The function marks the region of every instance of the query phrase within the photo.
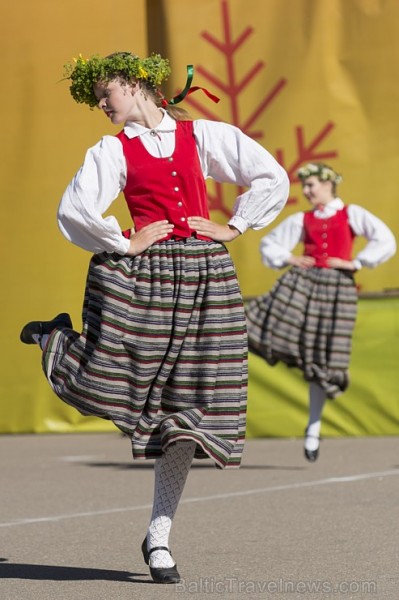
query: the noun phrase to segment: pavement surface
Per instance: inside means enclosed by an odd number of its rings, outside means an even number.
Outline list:
[[[129,440],[116,432],[111,434],[15,435],[0,436],[0,600],[92,600],[173,599],[204,600],[211,598],[228,599],[313,600],[339,598],[361,600],[399,599],[399,464],[398,441],[396,437],[326,439],[322,441],[319,460],[312,465],[303,458],[302,439],[260,439],[247,441],[242,469],[219,471],[208,461],[194,461],[174,523],[170,543],[183,581],[175,585],[155,585],[139,551],[150,517],[153,488],[153,461],[131,461]]]

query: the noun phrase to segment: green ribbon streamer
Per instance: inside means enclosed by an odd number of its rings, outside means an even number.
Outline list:
[[[187,79],[185,87],[180,93],[168,101],[168,104],[174,105],[180,102],[185,98],[189,91],[190,90],[193,79],[194,71],[194,66],[192,65],[187,65]]]

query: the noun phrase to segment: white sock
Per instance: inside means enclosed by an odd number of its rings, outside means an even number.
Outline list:
[[[182,441],[169,446],[160,459],[155,461],[155,477],[154,500],[152,514],[147,536],[147,546],[149,550],[154,547],[161,546],[169,547],[169,536],[173,519],[177,509],[194,455],[196,442]],[[154,568],[166,568],[174,566],[175,562],[168,551],[154,551],[150,556],[150,566]]]
[[[304,445],[307,450],[312,451],[317,450],[319,446],[319,439],[321,427],[321,417],[326,398],[325,391],[316,382],[311,382],[309,388],[309,420],[306,431],[306,435]]]

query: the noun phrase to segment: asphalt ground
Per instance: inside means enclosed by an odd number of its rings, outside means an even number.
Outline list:
[[[116,432],[111,434],[17,435],[0,436],[1,491],[0,496],[0,600],[58,600],[207,599],[212,597],[227,599],[263,598],[280,600],[340,598],[349,599],[399,599],[398,541],[399,537],[399,466],[398,441],[396,437],[326,439],[322,441],[319,460],[312,464],[303,459],[302,440],[280,439],[247,440],[242,469],[223,471],[214,468],[210,461],[194,461],[171,533],[171,547],[183,580],[177,585],[158,585],[153,583],[139,550],[150,516],[153,487],[153,463],[149,461],[132,461],[129,440]]]

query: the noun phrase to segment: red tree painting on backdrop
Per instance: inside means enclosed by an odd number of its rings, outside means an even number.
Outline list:
[[[255,124],[257,120],[278,97],[287,86],[289,82],[283,76],[279,81],[272,83],[269,90],[245,120],[240,117],[240,96],[252,81],[262,73],[266,65],[262,60],[255,61],[246,74],[239,80],[234,61],[237,53],[243,49],[246,42],[255,32],[254,28],[250,26],[246,27],[234,38],[231,26],[228,0],[221,0],[220,4],[223,38],[218,40],[210,31],[204,31],[200,34],[206,43],[210,44],[223,56],[226,66],[226,77],[224,81],[217,77],[201,64],[196,65],[196,72],[211,84],[213,90],[223,92],[226,96],[230,105],[231,116],[229,121],[249,136],[258,141],[264,137],[263,131],[255,129]],[[296,151],[296,157],[292,164],[286,164],[284,149],[276,149],[275,156],[282,166],[286,169],[291,183],[299,183],[296,174],[298,169],[304,162],[325,160],[337,157],[338,153],[333,150],[323,152],[319,149],[334,127],[334,123],[328,121],[314,138],[306,142],[304,126],[295,127]],[[224,199],[223,186],[215,181],[213,191],[208,191],[210,210],[219,211],[230,217],[231,211]],[[189,95],[185,101],[192,106],[205,118],[213,120],[220,120],[209,108]],[[288,203],[293,204],[298,202],[297,197],[290,197]],[[238,194],[242,191],[238,187]]]

